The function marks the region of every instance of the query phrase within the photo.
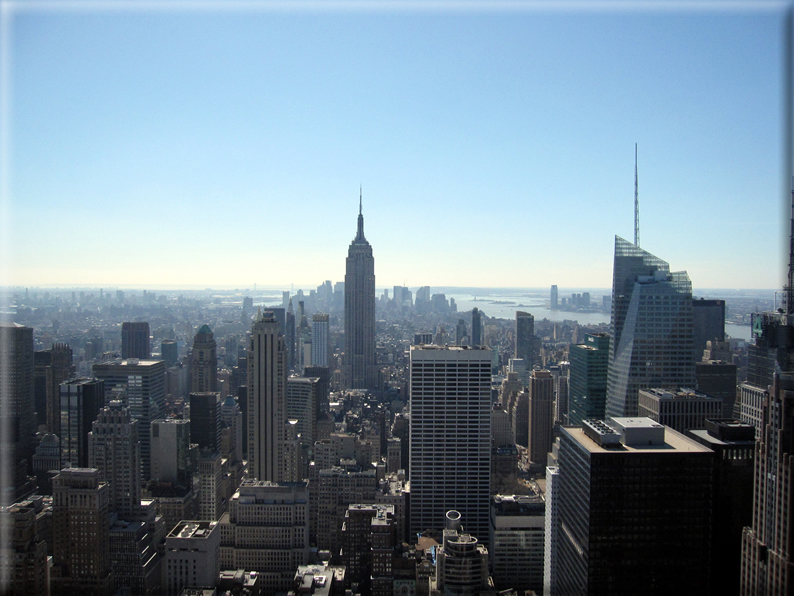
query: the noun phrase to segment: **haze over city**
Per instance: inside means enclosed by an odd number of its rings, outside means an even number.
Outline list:
[[[781,286],[781,217],[788,193],[782,170],[782,13],[786,3],[595,3],[422,4],[370,3],[311,4],[237,3],[231,8],[215,3],[92,4],[4,3],[4,88],[3,285],[234,286],[272,285],[312,287],[325,279],[338,279],[362,185],[368,236],[375,245],[377,285],[499,287],[610,287],[613,235],[633,238],[634,146],[638,142],[641,245],[689,273],[696,288],[772,288]]]

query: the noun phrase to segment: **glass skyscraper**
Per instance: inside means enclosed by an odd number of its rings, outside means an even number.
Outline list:
[[[695,372],[693,359],[692,284],[686,272],[670,272],[668,263],[616,235],[615,246],[610,353],[607,387],[606,416],[637,416],[638,389],[661,387],[668,388],[695,387]]]

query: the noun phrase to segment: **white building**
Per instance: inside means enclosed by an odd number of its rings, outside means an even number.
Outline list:
[[[430,528],[439,528],[447,511],[453,509],[459,511],[467,521],[467,529],[481,540],[487,540],[490,492],[491,438],[491,351],[483,347],[419,345],[410,347],[410,477],[411,485],[410,518],[412,537]]]
[[[251,570],[259,573],[265,594],[291,589],[295,571],[299,566],[307,564],[309,559],[309,498],[307,482],[277,483],[267,481],[245,480],[230,501],[228,512],[222,515],[219,525],[221,533],[220,559],[222,568]]]
[[[168,596],[176,596],[185,587],[203,587],[214,588],[220,571],[219,560],[220,532],[216,521],[182,521],[173,528],[166,538],[166,587]]]

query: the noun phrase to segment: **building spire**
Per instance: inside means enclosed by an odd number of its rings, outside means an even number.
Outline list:
[[[639,247],[640,240],[639,227],[639,214],[638,191],[638,179],[637,156],[637,143],[635,143],[635,186],[634,209],[634,242],[635,246]]]
[[[790,239],[790,249],[788,273],[788,282],[786,290],[786,315],[794,315],[794,176],[792,176],[792,195],[791,216]],[[789,324],[793,323],[789,320]]]
[[[362,209],[363,199],[363,192],[360,186],[360,202],[358,220],[357,234],[354,242],[366,242],[364,234],[364,225]]]
[[[362,215],[363,194],[363,187],[364,186],[360,185],[360,206],[359,215]]]

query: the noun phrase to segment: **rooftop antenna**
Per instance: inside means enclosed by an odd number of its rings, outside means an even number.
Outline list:
[[[640,240],[639,227],[639,214],[638,191],[638,179],[637,156],[637,143],[635,143],[635,171],[634,216],[634,242],[635,246],[639,247]]]
[[[363,194],[363,187],[364,186],[360,185],[360,215],[362,214],[362,210]]]

